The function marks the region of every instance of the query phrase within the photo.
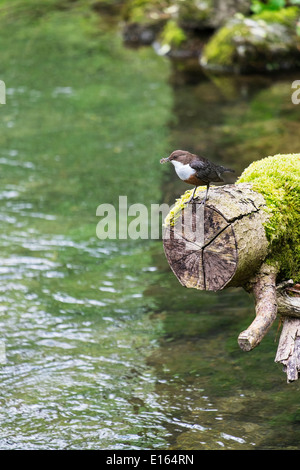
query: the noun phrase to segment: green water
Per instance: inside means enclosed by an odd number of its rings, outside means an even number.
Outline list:
[[[1,78],[7,85],[7,103],[0,108],[1,220],[0,310],[1,344],[7,349],[0,368],[0,449],[298,449],[300,432],[299,383],[288,385],[280,367],[275,364],[277,323],[257,349],[250,353],[240,352],[236,337],[253,319],[253,299],[240,290],[209,293],[186,290],[180,286],[167,265],[160,240],[100,240],[96,235],[97,222],[96,209],[102,202],[117,206],[119,195],[128,196],[128,203],[171,203],[186,188],[173,178],[173,173],[159,165],[159,158],[175,147],[191,147],[236,168],[237,173],[254,159],[278,151],[297,152],[300,110],[290,102],[291,78],[233,81],[218,83],[202,76],[190,84],[181,81],[181,72],[148,48],[132,51],[125,49],[117,30],[111,31],[104,18],[83,8],[58,11],[49,8],[56,2],[48,0],[49,10],[26,13],[12,9],[1,13]]]

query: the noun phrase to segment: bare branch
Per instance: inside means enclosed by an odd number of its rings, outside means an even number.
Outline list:
[[[252,289],[255,299],[256,317],[249,327],[239,335],[238,342],[242,350],[249,351],[256,347],[261,341],[272,325],[276,317],[277,313],[276,286],[276,280],[277,270],[275,267],[263,264],[252,283]]]

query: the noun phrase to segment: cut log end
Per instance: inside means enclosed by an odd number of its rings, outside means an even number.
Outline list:
[[[209,200],[203,205],[201,196],[192,203],[186,205],[177,213],[177,217],[166,227],[163,238],[164,248],[167,259],[172,270],[182,285],[191,288],[216,291],[231,286],[241,286],[259,267],[266,255],[268,243],[266,239],[263,223],[267,216],[263,209],[264,205],[264,199],[247,185],[234,185],[210,189]]]
[[[252,332],[246,330],[239,334],[238,341],[239,346],[242,350],[247,352],[252,350],[253,349],[260,343],[261,339],[261,335],[256,333],[252,334]]]
[[[182,216],[178,219],[173,227],[168,227],[165,232],[164,237],[164,247],[166,256],[171,267],[174,273],[183,286],[204,290],[217,290],[221,289],[230,281],[236,270],[237,262],[237,250],[235,238],[233,230],[231,226],[222,215],[214,208],[200,204],[189,204],[182,212]]]

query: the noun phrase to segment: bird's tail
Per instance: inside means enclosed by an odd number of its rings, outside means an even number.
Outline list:
[[[235,170],[223,167],[222,166],[222,171],[225,172],[230,172],[235,173]]]

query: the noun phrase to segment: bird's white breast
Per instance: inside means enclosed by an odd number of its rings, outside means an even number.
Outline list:
[[[189,179],[190,176],[196,173],[196,170],[192,168],[191,168],[189,164],[184,164],[178,161],[172,160],[171,162],[174,166],[175,170],[177,174],[180,179],[185,180]]]

